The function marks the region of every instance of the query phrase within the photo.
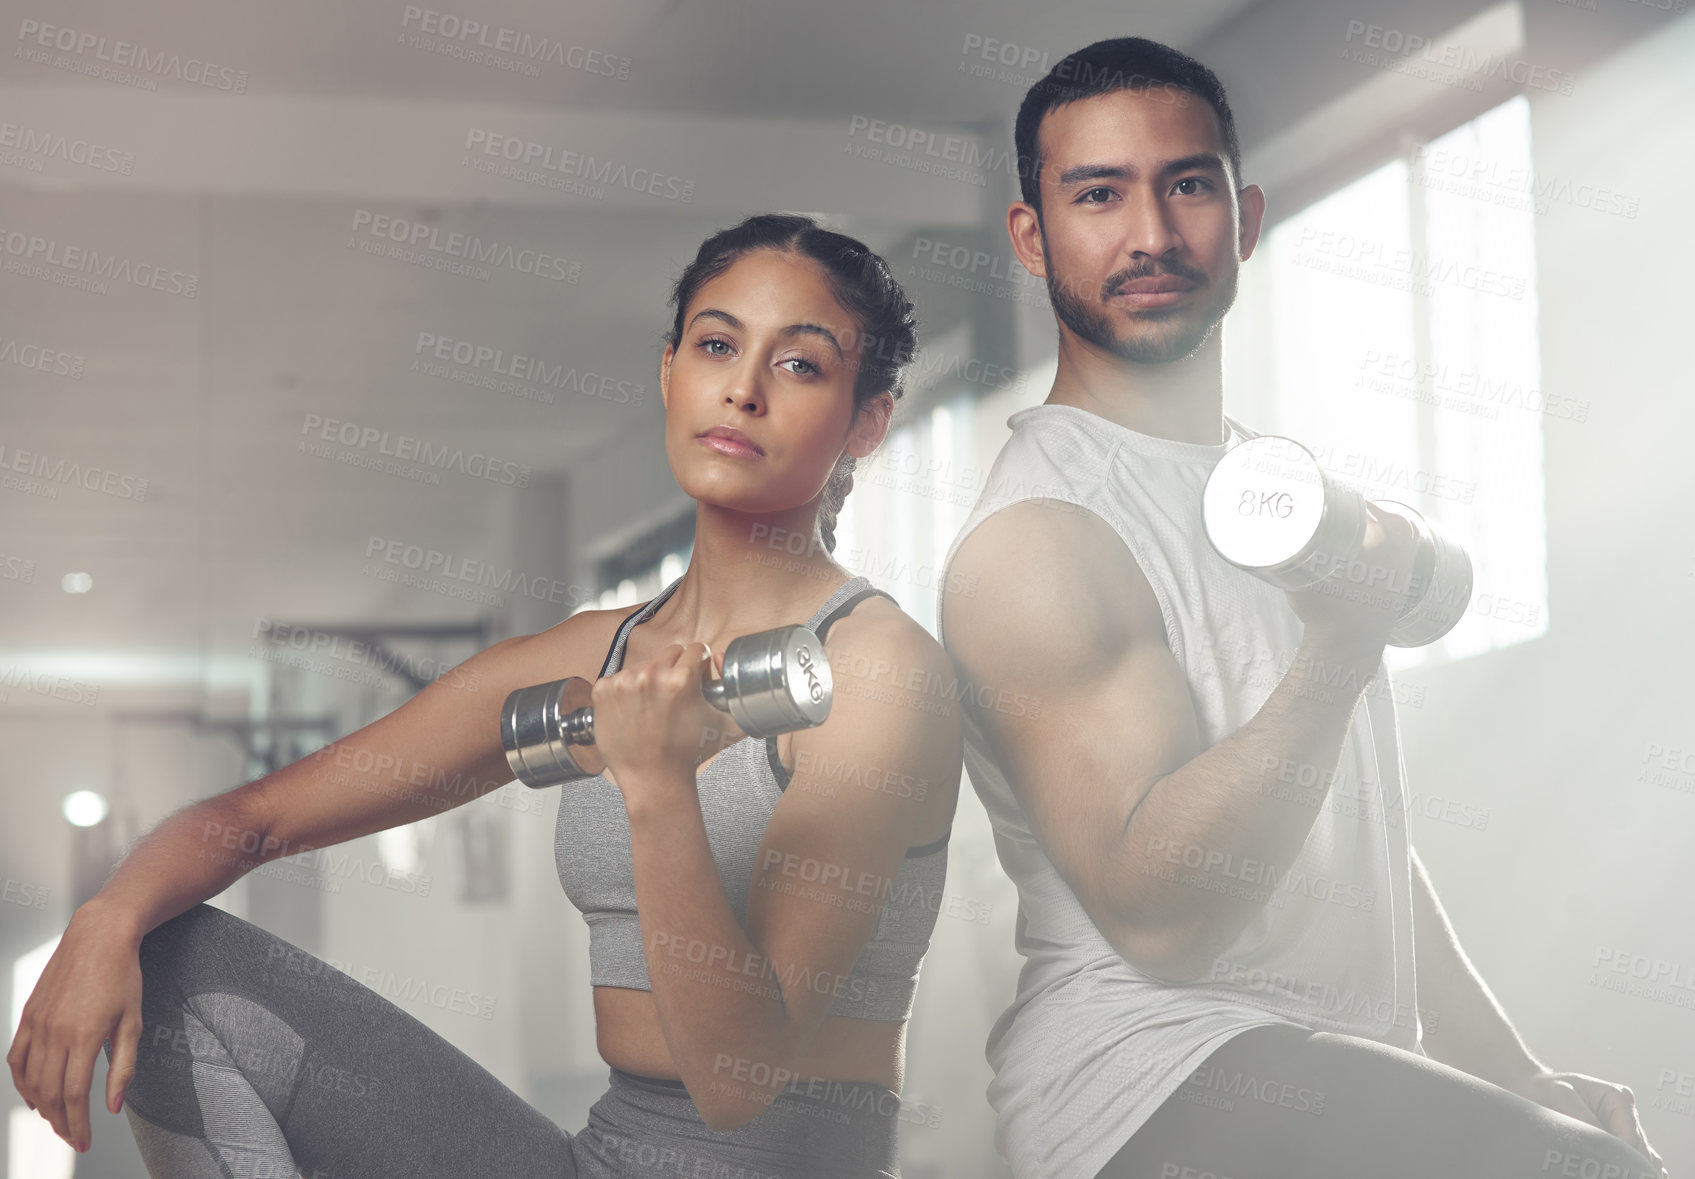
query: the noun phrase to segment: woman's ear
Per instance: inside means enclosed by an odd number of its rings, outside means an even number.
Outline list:
[[[660,379],[660,387],[662,402],[662,406],[668,410],[668,381],[672,362],[676,352],[675,345],[668,342],[662,355]]]
[[[857,459],[866,457],[881,444],[889,428],[895,403],[893,394],[886,390],[873,396],[857,413],[854,424],[850,432],[846,451]]]

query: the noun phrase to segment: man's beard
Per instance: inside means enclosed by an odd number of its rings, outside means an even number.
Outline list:
[[[1054,311],[1062,323],[1081,338],[1104,351],[1134,363],[1165,363],[1190,357],[1206,342],[1236,298],[1238,272],[1232,267],[1228,284],[1210,306],[1197,310],[1178,306],[1146,309],[1132,313],[1124,336],[1116,332],[1106,300],[1120,285],[1136,279],[1170,275],[1194,281],[1196,290],[1204,293],[1210,285],[1204,274],[1187,266],[1169,267],[1138,265],[1115,273],[1103,282],[1096,301],[1090,302],[1072,292],[1076,284],[1060,281],[1050,261],[1046,282]]]

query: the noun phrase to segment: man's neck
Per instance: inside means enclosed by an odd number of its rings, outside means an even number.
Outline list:
[[[1046,404],[1064,404],[1080,408],[1142,434],[1185,443],[1216,445],[1228,439],[1222,412],[1222,357],[1220,332],[1214,331],[1197,352],[1181,360],[1149,364],[1132,362],[1103,351],[1062,329],[1057,372]]]

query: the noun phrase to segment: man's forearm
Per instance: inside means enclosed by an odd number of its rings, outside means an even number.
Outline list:
[[[1544,1067],[1530,1052],[1461,948],[1416,852],[1411,854],[1415,966],[1419,1008],[1427,1013],[1422,1040],[1425,1052],[1434,1059],[1479,1078],[1510,1089]]]
[[[1381,658],[1381,648],[1327,642],[1309,634],[1283,678],[1250,722],[1156,782],[1129,815],[1113,870],[1117,878],[1113,893],[1160,950],[1151,956],[1173,975],[1192,976],[1203,969],[1263,907],[1304,844],[1327,794],[1355,707]]]

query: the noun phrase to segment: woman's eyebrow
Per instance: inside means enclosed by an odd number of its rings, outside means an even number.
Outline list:
[[[834,333],[822,325],[805,322],[790,325],[781,330],[781,335],[811,334],[820,336],[826,340],[839,357],[843,357],[844,353]],[[714,308],[704,308],[690,319],[690,326],[704,317],[718,320],[737,330],[742,330],[746,327],[738,318],[725,310]]]
[[[729,312],[713,308],[706,308],[697,313],[689,322],[690,327],[703,318],[710,318],[720,320],[732,328],[739,330],[744,328],[743,323]]]
[[[821,325],[810,323],[797,323],[784,328],[781,334],[785,336],[800,334],[811,334],[823,337],[831,346],[839,358],[843,356],[843,351],[833,332]]]

